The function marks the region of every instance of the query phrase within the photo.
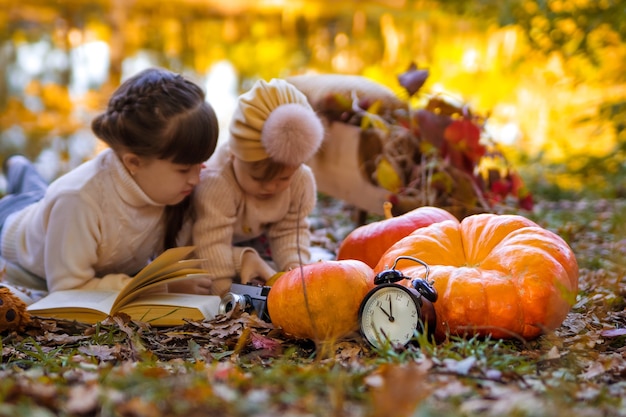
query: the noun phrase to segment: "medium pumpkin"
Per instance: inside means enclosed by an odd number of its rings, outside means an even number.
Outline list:
[[[440,297],[434,304],[438,320],[436,334],[440,339],[448,333],[459,335],[469,334],[488,335],[498,338],[509,338],[517,335],[529,340],[558,327],[569,312],[578,288],[578,265],[572,250],[560,236],[519,215],[480,214],[467,217],[462,221],[445,221],[418,230],[394,244],[381,258],[374,271],[378,272],[391,265],[398,256],[407,255],[420,259],[430,265],[430,276]],[[401,260],[396,267],[409,277],[424,277],[424,266]]]
[[[391,203],[385,205],[385,219],[358,227],[348,234],[339,247],[336,259],[356,259],[364,262],[374,268],[385,251],[395,243],[415,230],[443,220],[457,220],[452,214],[440,208],[428,206],[420,207],[395,217],[391,217]]]
[[[277,279],[267,297],[268,312],[274,325],[283,329],[284,332],[297,337],[310,339],[320,342],[336,340],[358,328],[358,312],[360,304],[366,294],[373,286],[374,273],[371,267],[358,260],[343,260],[341,261],[321,261],[288,271]]]

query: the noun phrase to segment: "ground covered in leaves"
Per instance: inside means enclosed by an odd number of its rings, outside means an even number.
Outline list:
[[[572,246],[580,265],[580,291],[576,304],[559,330],[532,341],[453,338],[436,346],[423,339],[413,346],[372,351],[357,334],[330,345],[318,346],[309,341],[293,340],[268,324],[246,313],[234,312],[210,322],[190,322],[175,328],[157,329],[116,316],[93,327],[65,321],[35,319],[25,332],[1,334],[2,362],[0,366],[0,415],[23,416],[278,416],[496,416],[626,416],[626,259],[626,202],[619,201],[538,203],[533,212],[521,213],[562,236]],[[349,207],[330,199],[322,199],[313,220],[316,244],[332,251],[355,225]]]

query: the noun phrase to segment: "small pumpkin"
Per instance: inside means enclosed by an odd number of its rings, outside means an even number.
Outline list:
[[[448,333],[459,335],[490,335],[497,338],[509,338],[517,335],[529,340],[558,327],[569,312],[578,288],[578,264],[572,250],[564,240],[556,234],[519,215],[478,214],[467,217],[461,222],[449,220],[421,228],[397,242],[383,255],[375,269],[375,273],[383,270],[399,256],[408,255],[422,260],[430,266],[430,277],[439,295],[435,308],[438,320],[436,334],[439,339]],[[423,266],[401,260],[396,267],[409,277],[424,275]]]
[[[337,260],[348,259],[356,259],[364,262],[374,268],[385,251],[396,242],[417,229],[445,220],[457,220],[452,214],[438,207],[426,206],[420,207],[398,216],[392,218],[391,211],[391,203],[387,202],[384,207],[385,213],[385,219],[358,227],[348,234],[339,247],[337,255]]]
[[[372,268],[359,260],[343,260],[341,261],[321,261],[288,271],[277,279],[267,297],[268,312],[275,327],[282,328],[285,333],[302,338],[311,339],[318,342],[332,341],[344,336],[358,328],[358,311],[362,300],[373,285],[374,274]]]

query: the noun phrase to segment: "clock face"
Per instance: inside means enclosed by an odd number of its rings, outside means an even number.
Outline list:
[[[395,284],[387,284],[374,288],[366,297],[361,306],[360,315],[362,335],[375,347],[380,347],[387,339],[393,344],[399,344],[403,345],[409,342],[414,334],[415,330],[419,328],[420,312],[419,299],[406,288]]]

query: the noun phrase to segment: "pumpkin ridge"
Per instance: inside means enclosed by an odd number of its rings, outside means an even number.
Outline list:
[[[505,331],[508,329],[523,329],[526,318],[526,314],[524,309],[520,308],[522,295],[515,277],[509,270],[505,273],[500,271],[488,270],[490,272],[498,272],[499,281],[494,285],[492,280],[492,285],[485,285],[486,291],[488,295],[487,310],[486,318],[488,325],[492,327],[491,333],[493,337],[510,337],[510,332]],[[500,290],[502,287],[510,290],[494,294],[495,290]],[[504,298],[508,295],[512,299],[507,303]],[[512,331],[517,334],[517,331]]]
[[[496,246],[510,234],[517,230],[527,227],[538,226],[536,223],[522,216],[509,214],[505,215],[499,215],[491,213],[483,213],[466,217],[460,224],[460,231],[465,248],[466,259],[473,265],[480,265],[481,262],[492,250]]]
[[[318,339],[320,334],[319,330],[317,327],[317,320],[315,319],[318,315],[318,313],[313,311],[311,304],[309,303],[309,299],[307,287],[303,271],[301,271],[299,275],[299,279],[301,287],[305,310],[306,311],[309,324],[311,327],[311,332],[314,339]],[[310,270],[309,273],[310,276]]]
[[[514,257],[517,259],[524,257],[551,260],[557,264],[562,265],[565,273],[567,277],[566,281],[570,291],[576,291],[578,286],[577,284],[578,268],[575,257],[565,242],[559,237],[553,233],[545,229],[538,227],[530,227],[516,230],[507,235],[492,251],[485,260],[483,265],[488,268],[491,262],[502,263],[502,259],[514,262],[509,258]]]

